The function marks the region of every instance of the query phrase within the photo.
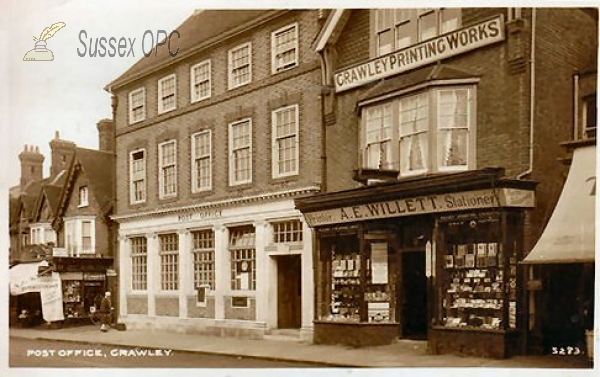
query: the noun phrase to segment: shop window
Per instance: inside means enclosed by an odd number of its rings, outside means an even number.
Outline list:
[[[362,165],[364,169],[397,170],[400,177],[443,171],[457,171],[471,169],[475,166],[474,150],[475,106],[475,87],[452,87],[436,88],[383,103],[362,108]]]
[[[231,290],[256,290],[256,262],[255,239],[255,231],[253,226],[244,226],[242,227],[230,228],[229,245],[229,249],[231,258]]]
[[[291,243],[302,242],[302,223],[298,220],[292,220],[286,221],[276,222],[272,223],[274,240],[273,240],[275,244],[287,243]]]
[[[165,198],[172,197],[177,195],[177,149],[176,140],[173,140],[159,144],[159,198]]]
[[[214,232],[211,230],[192,231],[193,242],[194,278],[194,286],[198,289],[206,287],[211,290],[215,290],[215,267]]]
[[[134,90],[129,93],[129,123],[132,124],[142,121],[146,118],[146,108],[145,89],[144,87]],[[66,160],[66,156],[63,156],[63,163]]]
[[[158,112],[159,114],[167,112],[175,109],[177,105],[176,104],[176,74],[172,74],[168,76],[163,78],[158,81]]]
[[[272,73],[275,73],[292,68],[298,65],[298,26],[296,22],[294,24],[286,26],[273,32],[271,37],[272,51],[271,50],[272,58]]]
[[[375,56],[381,56],[399,50],[457,29],[461,27],[461,10],[457,8],[429,9],[379,9],[373,10],[374,18],[373,47],[374,45]]]
[[[191,67],[190,71],[191,83],[191,103],[196,102],[205,99],[210,98],[211,94],[211,60],[206,60]]]
[[[252,72],[252,47],[250,41],[234,48],[229,51],[228,56],[229,85],[229,89],[233,89],[251,82]]]
[[[142,150],[137,150],[130,153],[130,200],[132,204],[143,203],[146,199],[146,165],[145,150],[141,149]]]
[[[89,205],[89,191],[87,186],[83,186],[79,188],[79,207],[84,207]]]
[[[160,250],[160,264],[161,290],[166,291],[174,291],[178,290],[179,266],[178,255],[179,251],[178,238],[178,234],[174,233],[170,234],[164,234],[159,236]]]
[[[438,320],[440,324],[446,327],[465,329],[473,329],[504,330],[517,328],[517,249],[520,242],[517,237],[518,233],[515,221],[508,224],[509,232],[505,235],[511,238],[506,244],[502,232],[502,216],[498,214],[481,214],[477,216],[449,217],[440,219],[440,230],[443,234],[444,241],[440,249],[442,255],[441,269],[442,273],[438,295],[439,305]]]
[[[135,237],[130,239],[131,245],[131,274],[132,290],[144,291],[147,290],[147,241],[146,237]]]
[[[252,182],[252,125],[251,118],[241,121],[229,124],[229,181],[230,185],[234,185]]]
[[[298,105],[293,105],[278,109],[272,112],[272,135],[273,139],[272,154],[272,168],[273,178],[281,177],[298,174],[299,147],[298,120]]]
[[[192,192],[198,192],[211,189],[212,185],[212,157],[211,134],[211,130],[207,130],[195,134],[191,136],[192,144]]]

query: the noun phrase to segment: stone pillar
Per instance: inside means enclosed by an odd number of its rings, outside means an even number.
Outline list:
[[[131,241],[125,236],[122,235],[118,237],[119,247],[119,273],[119,316],[126,316],[128,312],[127,309],[127,294],[131,289]]]
[[[159,248],[159,241],[156,233],[147,234],[147,286],[148,308],[148,316],[151,317],[156,316],[156,309],[155,294],[160,288],[160,271]]]
[[[313,230],[309,227],[305,221],[302,221],[303,243],[303,248],[301,260],[301,290],[302,294],[301,301],[302,310],[301,331],[301,339],[312,341],[313,329],[314,299],[315,294],[313,260],[313,249],[314,245],[313,240]]]
[[[267,241],[266,239],[268,232],[266,228],[268,224],[262,219],[258,219],[254,222],[255,230],[255,243],[256,265],[256,275],[257,277],[255,295],[256,303],[256,318],[258,322],[268,323],[269,313],[269,299],[268,295],[270,282],[268,257],[266,253],[265,248]]]
[[[193,287],[193,261],[191,257],[192,239],[189,229],[183,229],[178,232],[179,256],[179,318],[188,318],[188,307],[187,296]]]
[[[224,299],[224,295],[230,291],[230,281],[229,277],[230,273],[230,256],[228,250],[228,229],[221,224],[214,225],[215,269],[215,319],[225,319],[225,305],[227,304]]]

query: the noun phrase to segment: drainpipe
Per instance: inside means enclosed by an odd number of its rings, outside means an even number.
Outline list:
[[[517,175],[517,179],[522,179],[526,176],[532,173],[533,169],[534,149],[534,130],[535,108],[535,41],[536,35],[535,31],[536,27],[536,8],[532,8],[531,34],[530,71],[530,113],[529,158],[529,166],[527,170]]]
[[[573,127],[573,140],[576,140],[575,141],[579,139],[578,131],[579,127],[578,117],[579,113],[579,100],[578,102],[579,94],[579,73],[578,73],[574,75],[574,91],[573,106],[574,112]]]
[[[326,95],[332,95],[329,93],[328,76],[328,67],[326,53],[327,55],[327,48],[326,48],[319,52],[321,67],[321,73],[322,77],[321,84],[320,100],[321,110],[321,183],[321,192],[327,192],[327,137],[326,135],[327,129],[325,113],[326,109],[325,98]]]

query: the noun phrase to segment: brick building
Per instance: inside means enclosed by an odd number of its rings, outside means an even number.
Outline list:
[[[117,205],[113,218],[119,223],[120,319],[129,326],[159,328],[229,335],[259,337],[275,329],[292,328],[305,337],[311,336],[313,305],[312,233],[294,206],[294,198],[318,191],[321,185],[321,118],[319,58],[311,46],[318,33],[324,13],[316,10],[302,11],[271,10],[223,11],[211,10],[196,12],[177,28],[180,37],[171,41],[179,47],[179,53],[173,58],[165,51],[159,51],[158,56],[142,59],[105,88],[114,96],[116,105]]]
[[[323,117],[326,124],[326,194],[295,200],[315,234],[315,341],[319,343],[382,344],[397,336],[427,338],[434,353],[453,352],[499,357],[535,349],[539,342],[533,329],[534,305],[527,300],[525,268],[519,264],[536,242],[554,208],[565,179],[565,169],[555,161],[564,152],[559,143],[573,138],[575,110],[573,72],[597,64],[597,12],[587,9],[459,8],[449,9],[332,10],[313,46],[321,56],[324,82]]]

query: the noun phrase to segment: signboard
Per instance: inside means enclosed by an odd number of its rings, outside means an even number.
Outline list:
[[[67,249],[65,248],[54,247],[52,250],[52,255],[55,257],[69,257]]]
[[[304,216],[309,226],[313,227],[318,226],[386,218],[410,216],[423,214],[487,208],[510,207],[534,207],[534,191],[517,189],[500,188],[454,193],[422,196],[370,203],[305,213]]]
[[[38,279],[46,283],[45,287],[40,290],[40,294],[42,309],[42,314],[44,321],[51,322],[64,320],[62,288],[61,281],[59,274],[54,271],[51,276],[41,277]]]
[[[87,281],[104,281],[106,278],[105,274],[101,273],[84,273],[83,278]]]
[[[486,21],[448,33],[401,50],[395,51],[362,64],[334,73],[335,91],[340,92],[372,82],[380,79],[407,71],[432,63],[504,40],[504,17],[500,15]]]

